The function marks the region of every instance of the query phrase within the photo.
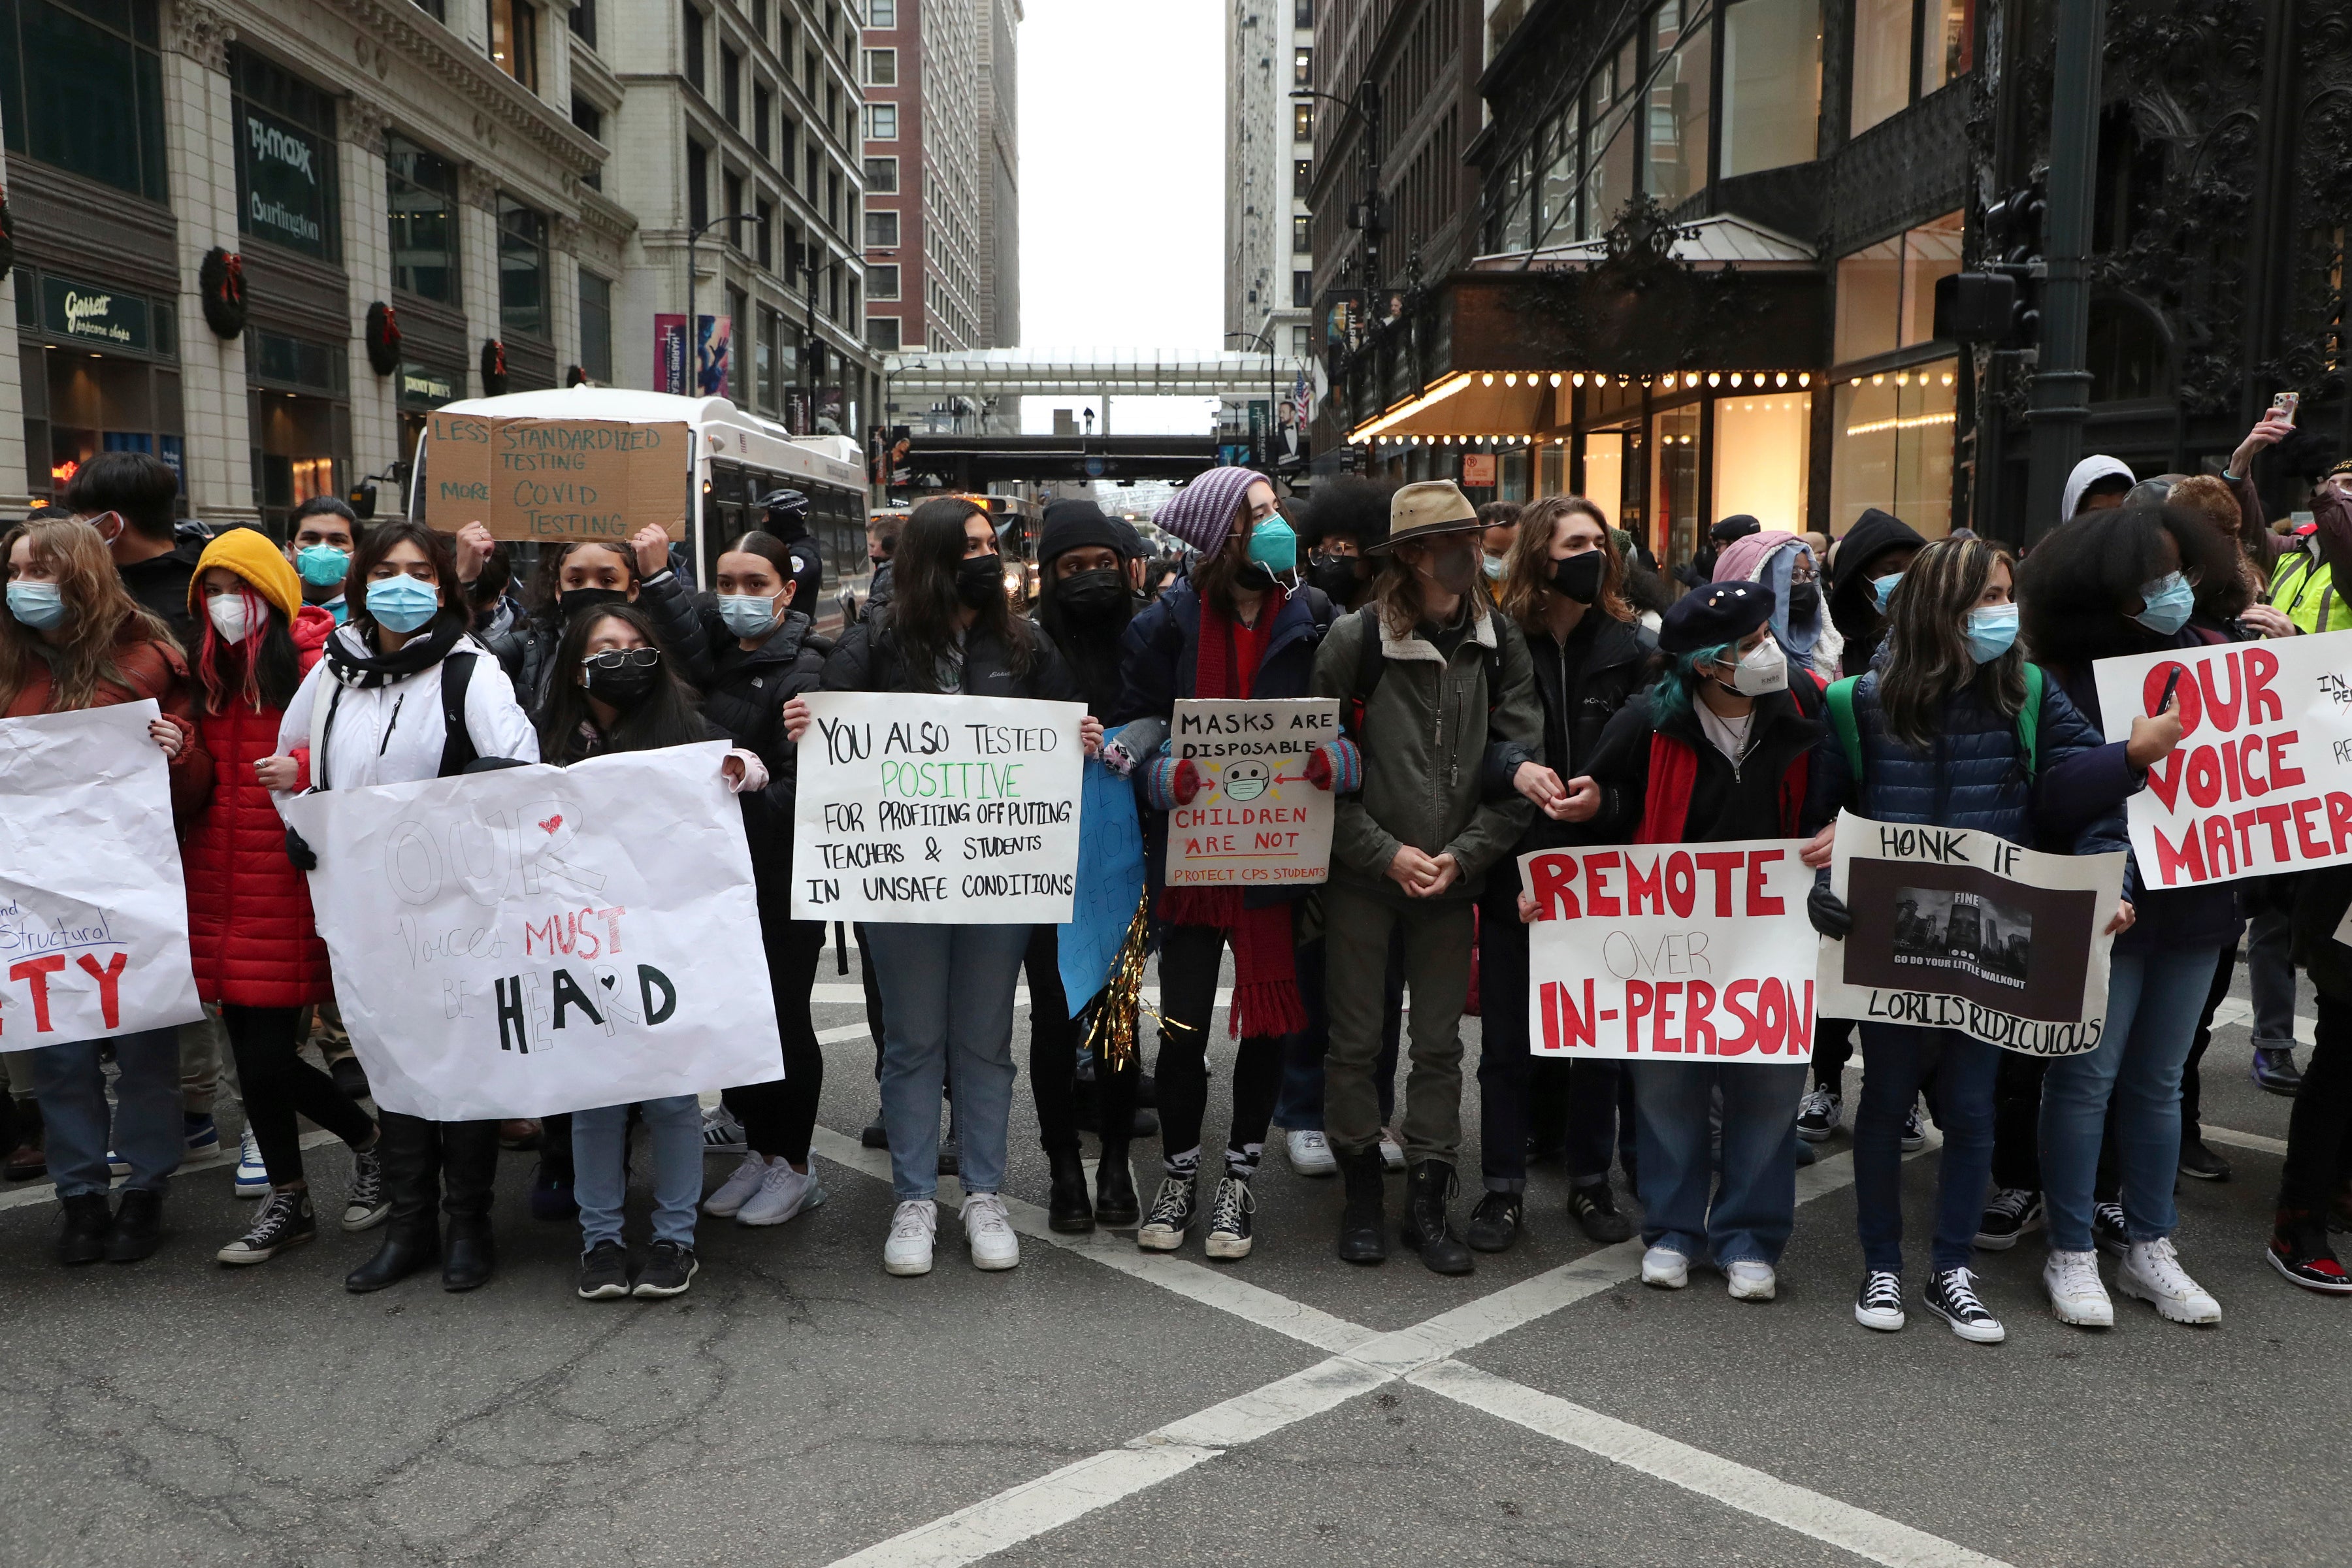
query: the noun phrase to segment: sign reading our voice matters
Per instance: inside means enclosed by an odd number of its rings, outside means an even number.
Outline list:
[[[1082,704],[993,698],[835,692],[808,695],[813,721],[798,748],[792,913],[797,919],[921,923],[1066,923],[1072,919],[1076,878],[1083,773]]]

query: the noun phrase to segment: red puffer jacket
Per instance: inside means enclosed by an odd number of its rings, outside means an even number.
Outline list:
[[[183,837],[182,850],[189,904],[192,963],[199,994],[205,1001],[256,1007],[299,1007],[331,997],[328,952],[317,934],[305,877],[286,857],[284,822],[253,771],[256,761],[274,754],[282,713],[231,701],[221,713],[206,713],[199,698],[195,718],[215,771],[210,804]],[[306,605],[291,629],[302,671],[315,664],[334,625],[329,611]]]

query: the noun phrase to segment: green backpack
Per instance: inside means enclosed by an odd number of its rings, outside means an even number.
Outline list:
[[[1862,677],[1847,677],[1828,686],[1825,698],[1830,722],[1838,736],[1857,789],[1864,777],[1864,752],[1854,710],[1854,692]],[[2017,731],[2030,779],[2038,773],[2038,726],[2044,689],[2044,672],[2037,666],[2028,663],[2023,666],[2025,700],[2017,716]]]

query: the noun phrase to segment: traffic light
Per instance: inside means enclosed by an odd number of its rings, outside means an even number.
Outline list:
[[[2046,271],[2047,170],[2037,170],[2026,183],[2010,190],[1986,207],[1983,222],[1987,254],[1992,258],[1987,271],[2013,280],[2014,297],[2010,307],[2008,330],[1994,340],[1999,347],[2018,351],[2038,348],[2041,324],[2041,300]]]

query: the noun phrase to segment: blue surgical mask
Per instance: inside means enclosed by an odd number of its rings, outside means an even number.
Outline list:
[[[350,556],[349,552],[328,545],[314,544],[303,547],[296,552],[295,563],[303,581],[313,587],[327,588],[341,585],[346,578]]]
[[[1877,610],[1883,615],[1885,611],[1892,593],[1899,583],[1902,575],[1900,571],[1870,580],[1870,586]]]
[[[1486,577],[1491,582],[1499,582],[1506,574],[1506,557],[1493,554],[1484,554],[1483,559],[1483,567]]]
[[[1995,660],[2008,652],[2014,644],[2019,626],[2019,610],[2015,604],[1977,607],[1969,613],[1966,624],[1966,638],[1971,657],[1979,665]]]
[[[779,615],[774,599],[767,596],[748,595],[720,595],[717,600],[719,616],[729,631],[739,637],[755,637],[766,635],[778,624]]]
[[[26,581],[8,584],[5,592],[5,601],[11,616],[21,624],[35,630],[49,630],[67,620],[68,613],[58,586],[54,583]]]
[[[2145,608],[2132,618],[2158,634],[2168,636],[2179,631],[2189,619],[2194,607],[2194,590],[2181,572],[2176,571],[2144,585],[2141,592]]]
[[[441,607],[436,589],[413,577],[402,575],[373,581],[367,586],[366,600],[369,615],[383,628],[402,635],[415,631],[429,623]]]
[[[1245,558],[1276,574],[1289,574],[1296,571],[1297,553],[1296,532],[1287,522],[1278,518],[1268,518],[1254,527],[1247,540]]]

